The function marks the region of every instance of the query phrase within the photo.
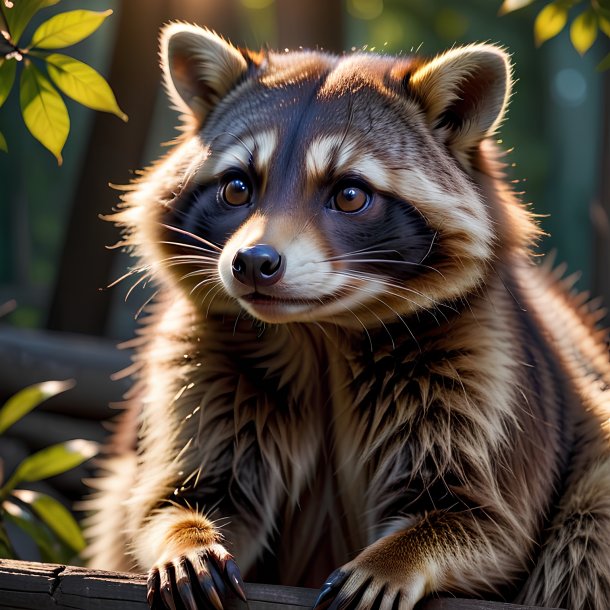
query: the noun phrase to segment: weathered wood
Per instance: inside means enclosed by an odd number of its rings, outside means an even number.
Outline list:
[[[0,609],[29,610],[146,610],[146,578],[142,575],[114,573],[69,566],[4,560],[0,560]],[[249,602],[247,606],[237,599],[231,599],[227,605],[227,610],[286,610],[303,610],[312,606],[318,594],[318,590],[248,583],[245,588]],[[534,610],[534,607],[476,600],[446,598],[425,601],[419,606],[420,610]]]
[[[130,365],[130,354],[128,350],[119,350],[113,340],[40,330],[14,328],[0,323],[0,401],[31,384],[52,380],[74,379],[76,384],[73,389],[45,402],[37,411],[48,411],[84,419],[97,420],[107,419],[117,414],[108,404],[120,401],[130,385],[129,380],[110,381],[113,375]]]

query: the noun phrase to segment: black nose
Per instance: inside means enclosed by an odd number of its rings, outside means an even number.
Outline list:
[[[258,286],[269,286],[278,282],[283,275],[285,266],[284,260],[277,250],[271,246],[266,244],[258,244],[256,245],[238,250],[233,260],[232,267],[232,271],[235,278],[242,283],[255,288]]]

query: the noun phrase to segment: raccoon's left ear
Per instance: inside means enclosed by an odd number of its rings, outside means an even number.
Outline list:
[[[239,50],[210,30],[184,23],[171,23],[163,28],[160,39],[160,55],[166,86],[171,97],[179,109],[194,117],[197,123],[201,125],[210,111],[235,85],[247,70],[247,61]]]
[[[511,88],[511,66],[508,54],[498,47],[486,44],[477,44],[451,50],[436,57],[418,68],[411,74],[407,85],[416,95],[422,104],[428,121],[431,126],[459,157],[477,146],[482,139],[494,133],[504,115]]]

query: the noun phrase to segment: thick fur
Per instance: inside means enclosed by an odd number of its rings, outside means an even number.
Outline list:
[[[610,608],[610,369],[604,336],[594,328],[599,315],[567,292],[566,282],[531,260],[538,228],[505,181],[492,137],[502,119],[510,92],[510,65],[505,51],[486,44],[454,49],[432,60],[358,53],[339,57],[317,52],[257,53],[238,50],[207,30],[174,23],[163,32],[162,53],[168,91],[186,115],[184,134],[168,154],[128,189],[115,220],[124,230],[124,243],[139,259],[140,281],[152,281],[158,290],[140,329],[129,408],[139,415],[137,451],[108,459],[108,475],[100,481],[90,528],[92,565],[107,569],[151,570],[151,600],[187,597],[193,572],[206,573],[205,556],[222,566],[232,555],[247,578],[318,587],[329,573],[340,567],[324,588],[321,605],[334,598],[355,608],[410,609],[426,594],[464,594],[579,610]],[[270,244],[284,260],[281,279],[263,286],[240,281],[234,265],[239,251],[258,244]],[[356,193],[367,201],[361,210],[343,212],[340,202]],[[225,190],[245,185],[249,201],[232,205]]]

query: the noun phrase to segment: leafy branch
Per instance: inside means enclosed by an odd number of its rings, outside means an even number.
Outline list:
[[[581,7],[580,12],[572,19],[570,27],[570,39],[577,52],[582,56],[591,48],[597,38],[600,31],[606,36],[610,38],[610,0],[554,0],[541,9],[534,22],[534,36],[537,47],[561,32],[568,22],[570,11],[577,6]],[[532,4],[535,0],[504,0],[498,12],[503,15],[525,7]],[[610,52],[600,63],[597,67],[598,70],[605,70],[610,68]]]
[[[99,12],[86,10],[74,10],[56,14],[45,21],[35,30],[29,43],[23,45],[22,37],[27,25],[39,10],[58,4],[59,0],[0,0],[0,107],[5,103],[17,79],[17,73],[20,68],[19,95],[21,112],[25,123],[31,134],[57,158],[58,164],[62,163],[61,153],[70,131],[70,121],[67,109],[60,92],[89,108],[114,114],[126,122],[128,117],[120,108],[110,87],[104,78],[90,66],[69,56],[53,51],[78,43],[93,34],[111,14],[111,10]],[[9,151],[5,137],[0,132],[0,150]]]
[[[43,561],[58,563],[66,562],[85,547],[85,542],[80,528],[72,515],[62,504],[52,497],[40,492],[19,488],[20,484],[38,481],[62,473],[79,465],[97,453],[97,445],[90,441],[76,439],[45,448],[24,459],[7,479],[3,480],[2,465],[0,460],[0,558],[18,558],[6,529],[6,523],[11,523],[26,533],[35,542]],[[74,383],[52,381],[31,386],[21,391],[7,401],[0,409],[0,435],[26,415],[43,401],[72,387]]]

